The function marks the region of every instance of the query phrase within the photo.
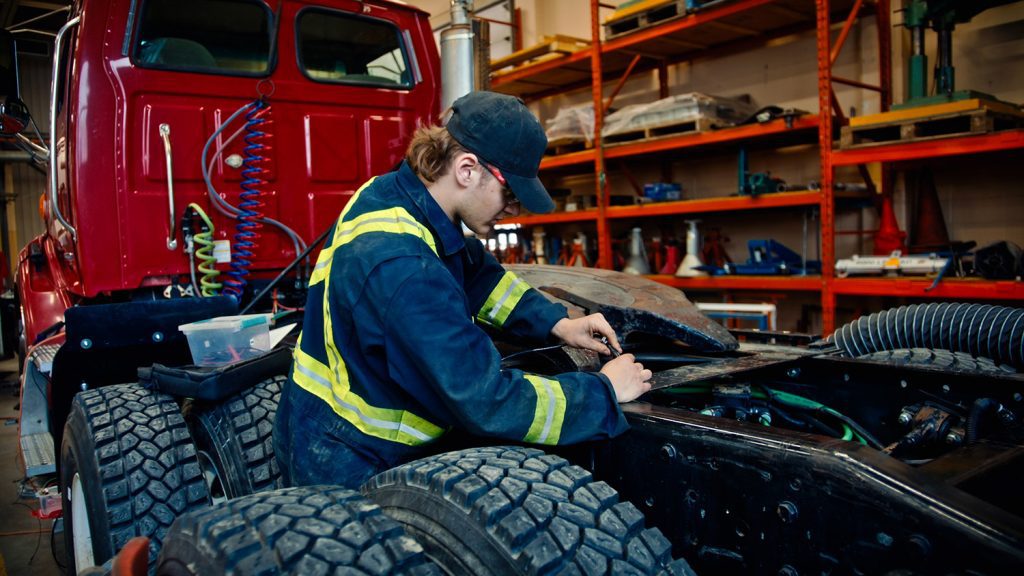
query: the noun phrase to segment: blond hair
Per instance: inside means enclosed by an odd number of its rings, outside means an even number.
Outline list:
[[[413,171],[419,176],[428,182],[434,182],[449,171],[451,163],[456,155],[467,151],[451,135],[444,126],[426,126],[419,129],[415,132],[410,142],[406,155],[406,159]]]

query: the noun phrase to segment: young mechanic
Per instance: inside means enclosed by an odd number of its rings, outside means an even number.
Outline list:
[[[545,445],[566,444],[615,436],[628,428],[618,403],[631,401],[650,389],[651,373],[627,353],[604,364],[600,373],[568,373],[552,378],[502,368],[500,355],[479,324],[483,323],[538,345],[556,339],[575,347],[611,354],[601,337],[621,353],[615,332],[600,313],[569,320],[565,307],[551,302],[501,266],[476,238],[464,238],[462,224],[482,236],[504,217],[518,215],[520,204],[535,213],[551,212],[554,204],[536,175],[547,141],[539,122],[518,98],[487,92],[473,92],[454,102],[446,125],[421,128],[413,137],[404,162],[396,171],[374,178],[361,187],[346,206],[320,254],[310,282],[303,329],[295,350],[292,372],[281,397],[274,433],[275,452],[288,485],[335,484],[355,489],[374,474],[429,453],[429,445],[455,426],[477,435]]]

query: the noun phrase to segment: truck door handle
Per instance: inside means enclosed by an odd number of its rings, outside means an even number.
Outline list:
[[[169,206],[169,231],[167,241],[167,246],[168,250],[176,250],[178,245],[176,237],[175,199],[173,185],[172,154],[172,150],[170,138],[170,126],[166,123],[159,124],[159,134],[163,141],[166,161],[167,183]]]

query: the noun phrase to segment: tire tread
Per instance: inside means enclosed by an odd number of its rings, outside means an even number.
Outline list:
[[[535,449],[516,447],[485,447],[444,454],[416,461],[371,478],[363,487],[364,494],[379,501],[388,513],[387,491],[391,488],[415,488],[432,493],[476,520],[520,573],[533,575],[555,573],[610,574],[627,565],[640,574],[655,574],[669,569],[673,562],[668,541],[656,528],[643,529],[643,515],[631,503],[619,501],[617,493],[604,482],[594,480],[588,471],[561,458]]]

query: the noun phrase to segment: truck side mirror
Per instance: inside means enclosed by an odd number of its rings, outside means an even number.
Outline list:
[[[6,30],[0,30],[0,134],[9,135],[20,133],[28,124],[30,117],[27,106],[20,100],[18,70],[17,48],[13,35]]]

